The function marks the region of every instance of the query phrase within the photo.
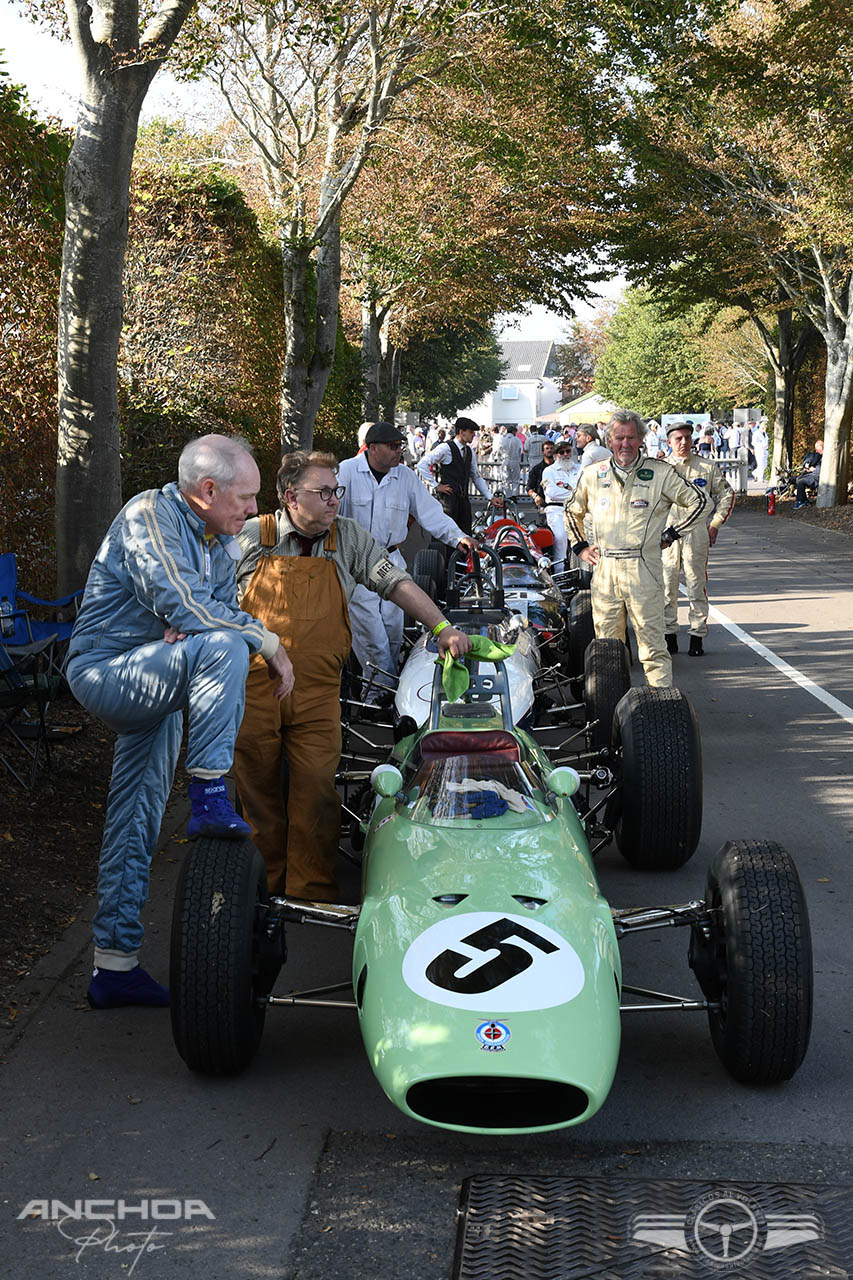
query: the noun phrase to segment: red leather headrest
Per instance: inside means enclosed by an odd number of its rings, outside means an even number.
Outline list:
[[[485,754],[515,761],[519,761],[521,757],[520,745],[513,735],[504,730],[463,731],[438,730],[427,733],[422,739],[420,745],[422,760],[428,761],[443,757],[465,755],[481,755]]]

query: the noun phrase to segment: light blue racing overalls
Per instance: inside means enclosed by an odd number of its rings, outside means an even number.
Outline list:
[[[147,897],[150,865],[172,783],[181,742],[184,710],[188,713],[187,768],[214,776],[229,771],[242,715],[250,654],[270,647],[263,624],[236,608],[235,563],[241,552],[234,538],[205,539],[203,521],[183,500],[175,484],[137,495],[115,518],[92,565],[70,644],[66,673],[76,699],[117,734],[99,869],[99,905],[94,921],[95,963],[114,970],[134,967],[144,931],[139,916]],[[169,645],[162,638],[167,625],[187,634],[185,639]]]

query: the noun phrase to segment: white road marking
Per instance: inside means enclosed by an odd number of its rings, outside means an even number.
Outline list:
[[[771,665],[826,706],[853,727],[853,709],[842,702],[752,637],[717,608],[709,605],[709,611],[712,618]]]

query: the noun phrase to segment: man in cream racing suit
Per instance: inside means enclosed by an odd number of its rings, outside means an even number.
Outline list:
[[[673,451],[668,461],[682,477],[705,493],[708,501],[704,520],[696,523],[688,534],[672,543],[663,553],[665,596],[664,626],[667,648],[671,654],[677,652],[678,608],[678,592],[679,576],[683,573],[688,598],[689,656],[702,656],[704,652],[702,641],[708,630],[707,568],[710,548],[715,543],[719,530],[729,517],[735,502],[735,493],[715,463],[699,457],[693,450],[693,429],[685,422],[674,422],[667,426],[667,438]]]
[[[636,634],[639,657],[650,685],[660,687],[672,686],[672,662],[664,640],[664,595],[661,547],[684,535],[701,520],[708,502],[702,490],[685,481],[668,463],[641,454],[644,424],[639,414],[628,410],[616,410],[607,429],[606,442],[614,457],[582,469],[574,495],[565,506],[566,530],[575,555],[594,568],[591,587],[595,636],[626,639],[626,612]],[[677,524],[670,524],[672,505],[685,509],[683,518]],[[585,536],[584,519],[591,518],[591,544]]]

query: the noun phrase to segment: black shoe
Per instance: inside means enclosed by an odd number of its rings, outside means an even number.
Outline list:
[[[676,654],[678,651],[678,645],[677,634],[673,633],[671,634],[666,634],[665,638],[667,649],[670,654]]]
[[[704,650],[701,637],[693,635],[691,635],[688,653],[688,656],[704,656]]]

